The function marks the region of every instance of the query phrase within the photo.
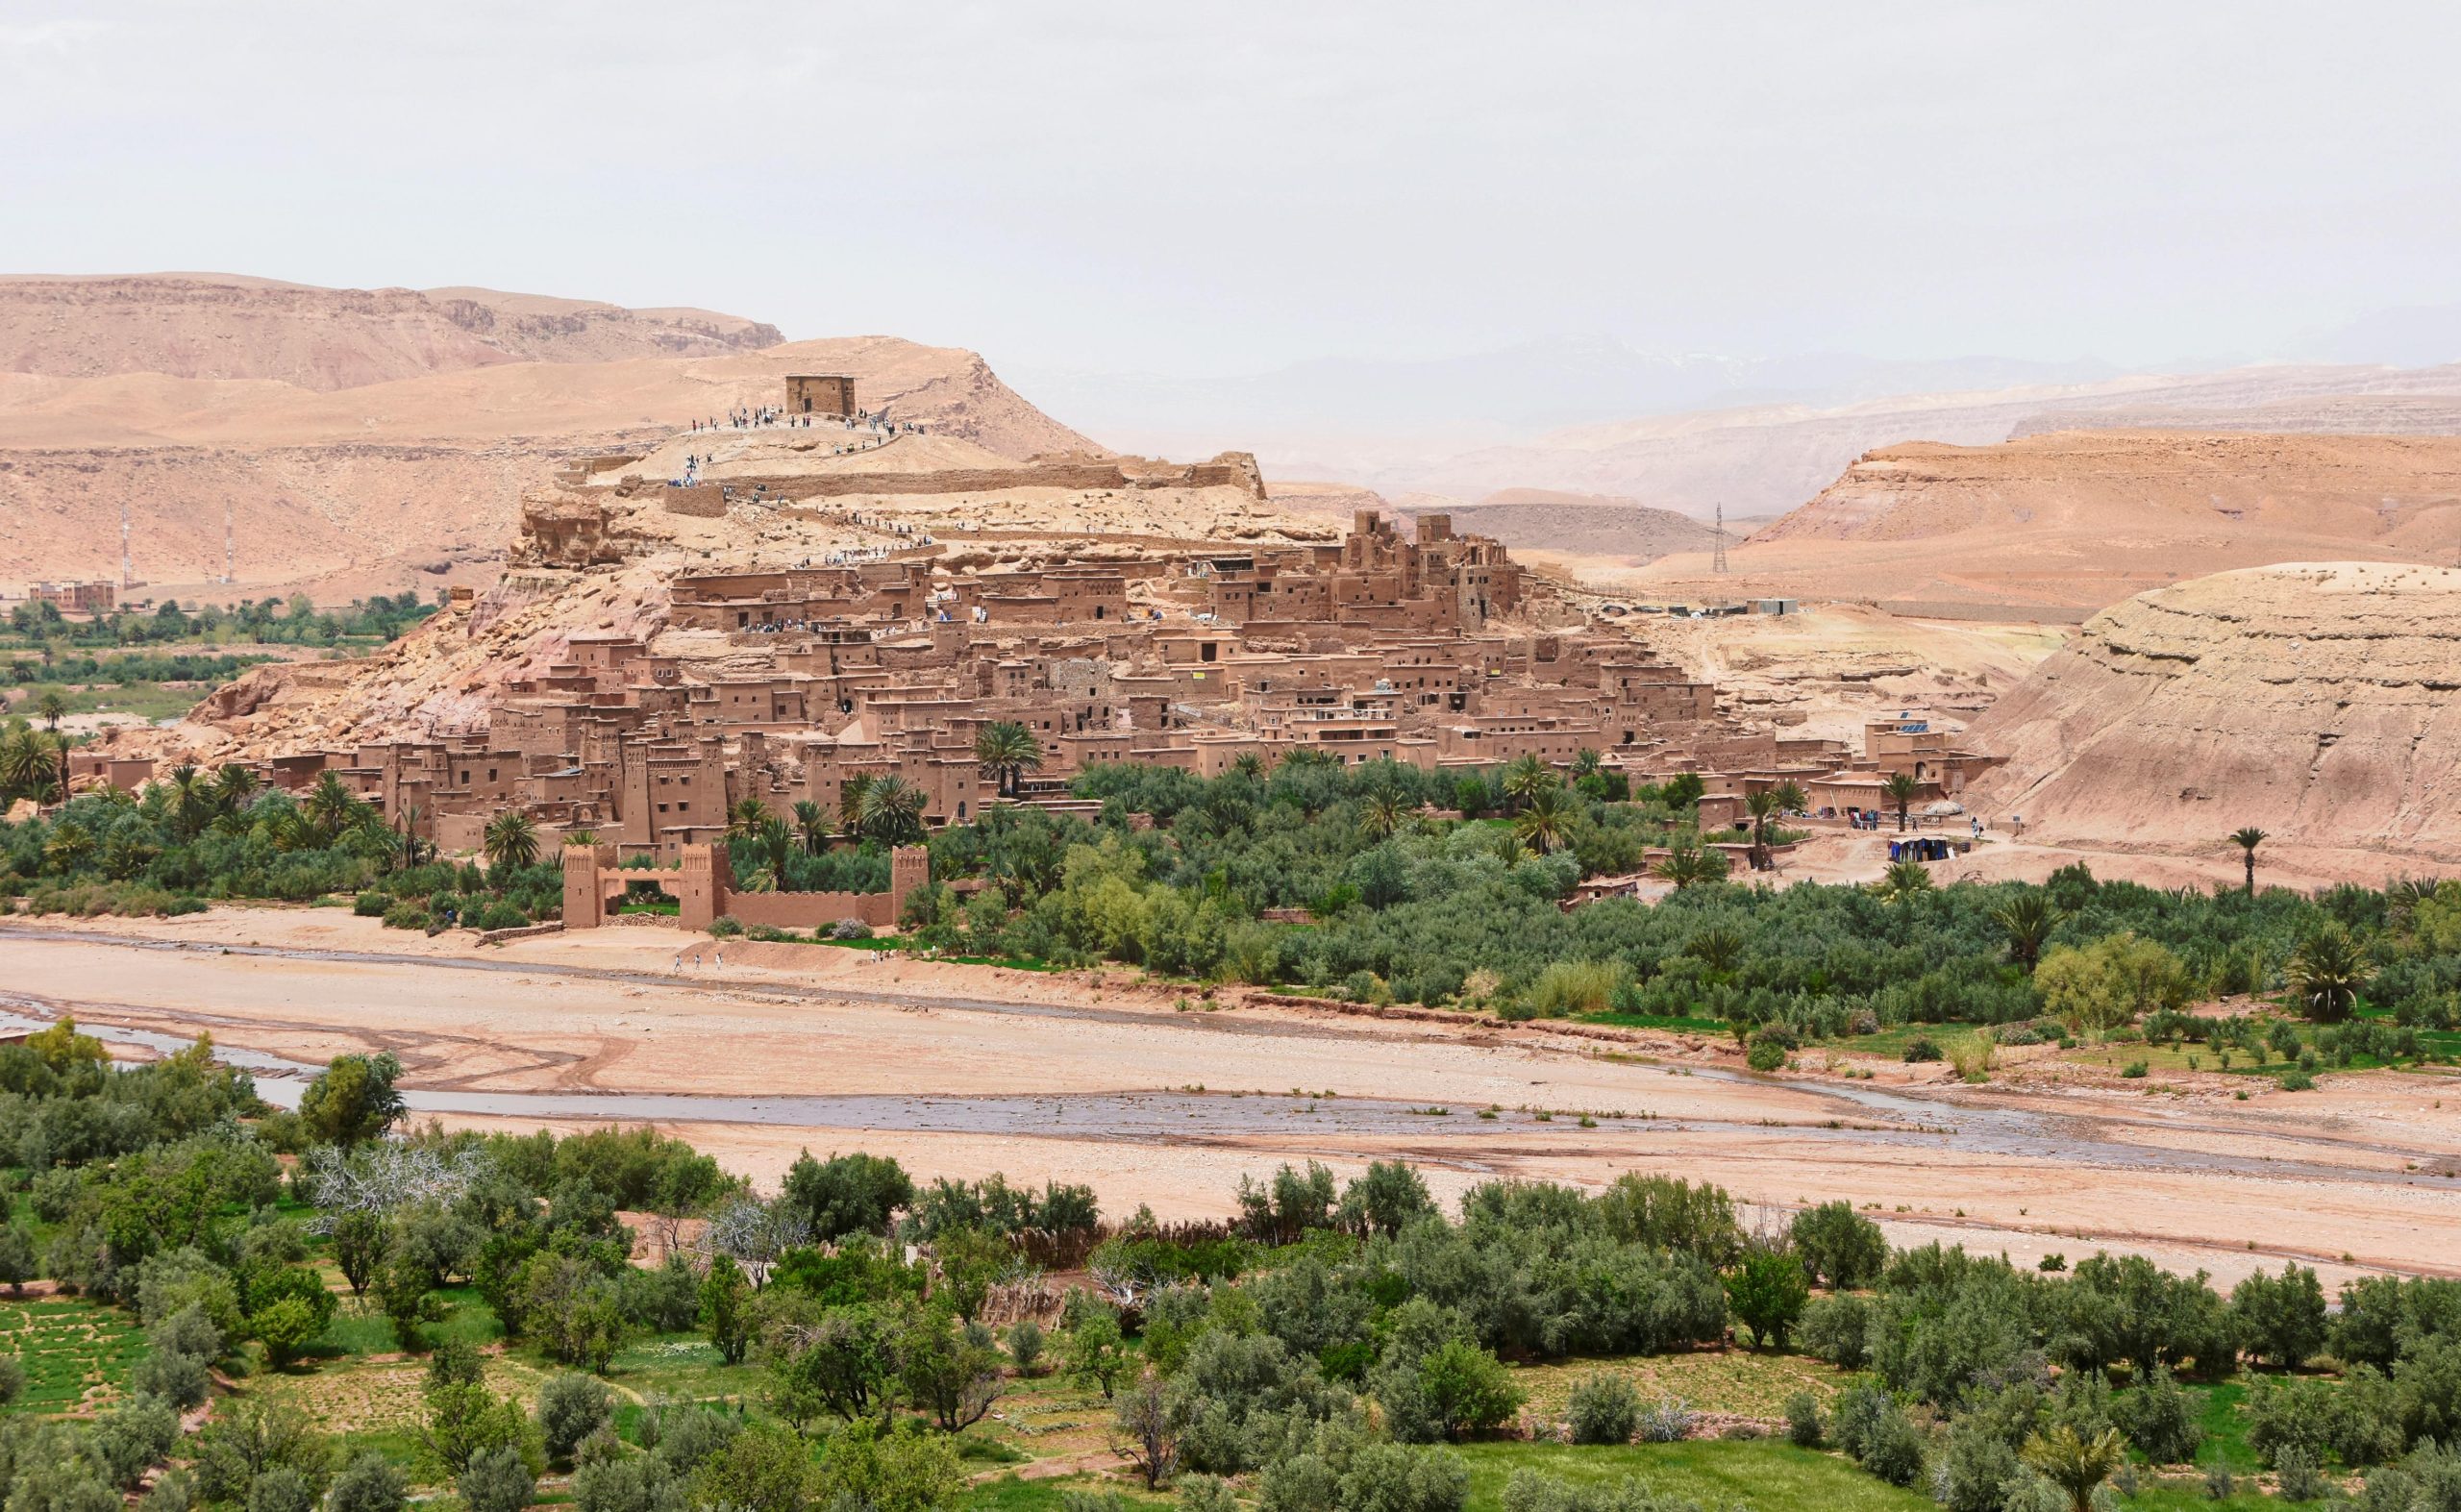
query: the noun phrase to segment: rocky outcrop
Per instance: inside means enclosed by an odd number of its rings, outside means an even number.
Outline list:
[[[2233,829],[2255,825],[2282,843],[2365,848],[2441,860],[2461,860],[2461,571],[2406,564],[2295,563],[2227,572],[2138,595],[2099,614],[1969,730],[1970,744],[2008,756],[2006,764],[1970,788],[1969,802],[1995,815],[2022,814],[2028,835],[2120,848],[2219,847]]]

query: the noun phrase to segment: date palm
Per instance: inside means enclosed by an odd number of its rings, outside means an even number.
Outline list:
[[[995,780],[1001,796],[1014,798],[1021,774],[1040,768],[1043,754],[1037,738],[1022,722],[997,721],[984,725],[976,735],[974,755],[982,775]]]
[[[859,822],[863,833],[892,846],[923,838],[922,817],[929,803],[928,794],[894,775],[874,779],[866,785],[861,800]]]
[[[2269,837],[2267,831],[2255,827],[2247,827],[2234,831],[2229,837],[2230,841],[2242,848],[2245,869],[2245,892],[2251,898],[2255,892],[2256,848]]]
[[[1751,793],[1746,799],[1745,807],[1752,824],[1752,861],[1754,870],[1767,870],[1771,854],[1767,831],[1782,807],[1781,799],[1775,789],[1763,789]]]
[[[1259,781],[1266,775],[1267,762],[1259,753],[1252,750],[1242,752],[1232,761],[1230,770],[1243,778],[1252,781]]]
[[[1558,780],[1553,769],[1536,755],[1525,753],[1507,762],[1502,770],[1501,786],[1507,799],[1517,806],[1526,805],[1534,793],[1556,784]]]
[[[54,780],[54,760],[49,739],[19,723],[0,736],[0,789],[12,796],[43,797],[51,787]]]
[[[216,806],[216,794],[212,780],[192,763],[183,763],[171,769],[167,779],[169,811],[176,831],[184,837],[193,837],[210,823]]]
[[[831,832],[829,817],[822,806],[809,800],[800,800],[791,806],[795,828],[806,854],[818,855],[827,850]]]
[[[1358,822],[1361,832],[1370,839],[1380,841],[1396,833],[1406,820],[1407,810],[1402,800],[1390,791],[1378,791],[1367,796],[1361,806]]]
[[[850,838],[859,838],[862,832],[862,817],[865,795],[876,779],[868,774],[857,774],[846,777],[841,782],[838,795],[838,815],[840,831]]]
[[[1521,812],[1514,821],[1514,833],[1525,843],[1541,854],[1552,854],[1570,843],[1575,807],[1561,785],[1550,784],[1536,789],[1529,794]]]
[[[1706,882],[1723,880],[1728,873],[1728,863],[1724,855],[1703,844],[1697,836],[1682,835],[1671,842],[1669,854],[1652,868],[1653,875],[1660,880],[1672,882],[1678,891]]]
[[[2049,893],[2041,888],[2027,888],[1992,910],[1991,917],[2006,935],[2010,958],[2030,972],[2037,962],[2062,914]]]
[[[766,805],[757,795],[744,797],[733,804],[727,809],[728,821],[727,836],[731,839],[748,836],[756,832],[771,816]]]
[[[1902,772],[1890,773],[1882,784],[1882,795],[1896,807],[1900,832],[1908,829],[1908,810],[1913,800],[1920,795],[1922,784],[1908,774]]]
[[[315,849],[330,845],[350,827],[357,816],[360,800],[347,789],[336,773],[327,770],[314,783],[300,806],[302,817],[312,833]]]
[[[538,840],[536,826],[528,814],[518,809],[505,809],[489,820],[483,832],[483,853],[486,859],[491,881],[499,883],[505,875],[534,865],[537,857]]]
[[[60,720],[67,711],[66,700],[58,688],[46,688],[37,696],[37,708],[51,732],[57,732]]]
[[[418,837],[418,822],[427,812],[413,803],[405,803],[401,807],[401,818],[394,819],[394,864],[405,872],[425,862],[429,852],[436,848]],[[567,833],[563,840],[568,845],[589,845],[585,841]]]
[[[2074,1427],[2064,1425],[2027,1438],[2020,1456],[2068,1497],[2074,1512],[2092,1512],[2094,1493],[2125,1458],[2125,1442],[2117,1427],[2106,1427],[2090,1439],[2080,1436]]]
[[[1902,903],[1933,889],[1934,881],[1928,870],[1919,861],[1905,859],[1891,864],[1876,889],[1882,897],[1893,903]]]
[[[2337,925],[2330,925],[2308,936],[2293,954],[2285,973],[2292,998],[2303,1014],[2318,1022],[2337,1022],[2350,1017],[2370,977],[2361,951],[2348,931]]]
[[[234,762],[223,765],[215,774],[214,782],[217,803],[224,811],[236,813],[247,807],[259,791],[261,784],[256,773],[247,766]]]

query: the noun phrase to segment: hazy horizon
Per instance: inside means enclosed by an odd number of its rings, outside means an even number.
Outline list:
[[[194,267],[347,286],[476,284],[641,305],[696,304],[774,322],[795,336],[872,330],[979,349],[1017,370],[1218,378],[1324,359],[1428,359],[1565,338],[1604,338],[1641,352],[2160,364],[2277,356],[2372,320],[2398,345],[2405,309],[2461,303],[2449,248],[2461,235],[2461,101],[2442,75],[2461,37],[2461,12],[2422,6],[1893,7],[1873,16],[1807,5],[1712,10],[1255,7],[1206,13],[1134,7],[695,8],[686,26],[657,6],[205,9],[143,0],[107,12],[37,0],[0,24],[0,191],[13,209],[0,264],[22,272]]]

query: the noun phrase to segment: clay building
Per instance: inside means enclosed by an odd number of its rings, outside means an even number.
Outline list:
[[[838,374],[786,375],[784,408],[787,413],[850,417],[857,414],[853,376]]]

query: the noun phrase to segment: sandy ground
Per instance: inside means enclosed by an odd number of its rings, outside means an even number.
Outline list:
[[[2325,1077],[2322,1092],[2234,1099],[2218,1076],[2147,1084],[2026,1078],[2011,1088],[1951,1088],[1935,1068],[1874,1064],[1875,1079],[1737,1075],[1727,1045],[1406,1022],[1253,1004],[1181,1012],[1172,996],[1126,985],[739,942],[719,973],[708,941],[699,971],[676,974],[677,933],[619,928],[480,951],[454,937],[407,937],[333,910],[229,909],[175,921],[0,927],[0,977],[10,1007],[130,1029],[213,1034],[218,1045],[312,1062],[348,1050],[391,1049],[407,1066],[406,1084],[451,1125],[577,1127],[610,1117],[642,1121],[625,1093],[821,1101],[663,1105],[655,1119],[768,1185],[802,1149],[891,1153],[924,1174],[1090,1181],[1112,1212],[1226,1213],[1240,1175],[1312,1157],[1349,1173],[1380,1156],[1419,1162],[1443,1194],[1498,1174],[1598,1183],[1635,1169],[1709,1178],[1774,1209],[1841,1197],[1869,1204],[1901,1242],[1944,1236],[2025,1258],[2123,1247],[2227,1277],[2293,1256],[2339,1275],[2359,1267],[2461,1273],[2461,1078],[2428,1074]],[[491,1103],[506,1092],[559,1096],[546,1107]]]

